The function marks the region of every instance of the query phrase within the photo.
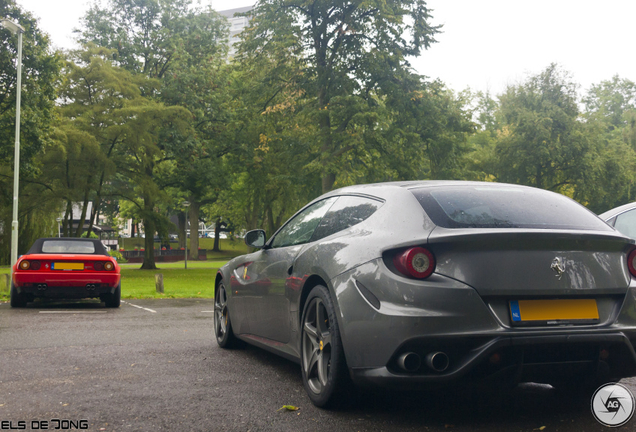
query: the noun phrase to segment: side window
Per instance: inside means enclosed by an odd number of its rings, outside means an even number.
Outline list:
[[[367,198],[355,196],[341,196],[338,200],[325,215],[313,235],[310,241],[315,241],[333,234],[355,225],[363,221],[369,217],[379,208],[384,204],[382,202]]]
[[[629,237],[636,239],[636,209],[621,214],[617,216],[615,224],[615,228],[623,234]]]
[[[282,229],[278,233],[271,244],[272,248],[276,248],[301,244],[309,242],[316,228],[319,224],[323,217],[337,199],[337,197],[332,197],[315,203],[288,221]]]

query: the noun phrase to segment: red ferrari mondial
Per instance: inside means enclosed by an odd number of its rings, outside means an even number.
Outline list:
[[[19,258],[12,270],[11,299],[11,307],[23,307],[36,298],[76,299],[89,298],[100,298],[107,307],[114,308],[119,307],[121,294],[120,269],[115,259],[109,255],[106,248],[99,240],[76,238],[43,238],[36,241],[27,253]]]

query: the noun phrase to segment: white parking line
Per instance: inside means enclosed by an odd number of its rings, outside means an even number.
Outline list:
[[[104,314],[108,312],[106,311],[39,311],[39,313],[44,314]]]
[[[130,303],[126,302],[122,300],[121,303],[127,304],[136,308],[141,309],[148,311],[152,313],[156,313],[156,311],[148,308],[143,307]]]

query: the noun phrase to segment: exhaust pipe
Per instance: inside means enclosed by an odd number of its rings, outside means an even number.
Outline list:
[[[97,287],[93,284],[87,284],[86,287],[89,290],[93,290]]]
[[[443,352],[434,352],[427,355],[425,359],[425,362],[427,366],[437,372],[443,372],[448,368],[449,364],[449,359],[447,355]]]
[[[421,364],[421,359],[419,355],[415,353],[411,352],[406,352],[408,353],[404,353],[398,357],[397,362],[399,367],[408,372],[415,372],[420,368]]]
[[[37,287],[38,290],[45,290],[47,289],[47,285],[45,284],[38,284]]]

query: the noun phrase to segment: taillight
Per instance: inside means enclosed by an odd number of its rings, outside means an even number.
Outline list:
[[[30,267],[31,263],[27,260],[24,260],[20,262],[19,267],[22,270],[28,270]]]
[[[114,268],[114,264],[111,262],[105,262],[104,265],[104,270],[108,271],[112,271]]]
[[[634,249],[629,253],[628,257],[627,262],[629,270],[632,276],[636,277],[636,249]]]
[[[94,262],[93,267],[94,270],[98,271],[102,271],[104,268],[104,264],[101,262]]]
[[[397,270],[401,272],[402,274],[419,279],[425,278],[431,275],[435,268],[435,258],[431,252],[421,247],[413,247],[397,255],[393,258],[393,262]]]
[[[31,270],[35,270],[36,271],[40,269],[41,267],[41,262],[39,261],[32,261],[30,265]]]

